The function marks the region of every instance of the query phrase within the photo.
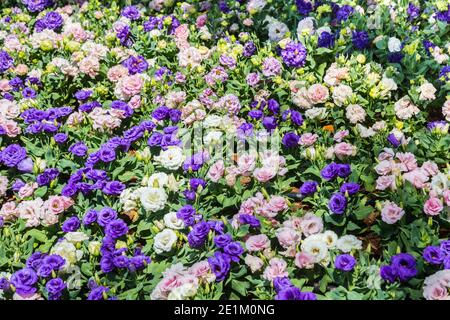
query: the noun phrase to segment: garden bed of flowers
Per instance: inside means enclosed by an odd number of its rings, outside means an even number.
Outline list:
[[[2,0],[0,10],[0,299],[75,299],[104,300],[225,299],[300,300],[349,299],[450,299],[450,6],[446,0],[207,0],[96,1]]]

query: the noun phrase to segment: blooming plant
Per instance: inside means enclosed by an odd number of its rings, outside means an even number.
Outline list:
[[[106,1],[92,0],[71,2],[44,0],[1,1],[0,11],[0,299],[79,299],[98,300],[131,299],[259,299],[274,300],[375,299],[450,299],[450,25],[450,4],[441,0],[382,1],[330,0]]]

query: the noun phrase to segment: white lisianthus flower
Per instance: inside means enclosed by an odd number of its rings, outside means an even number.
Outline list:
[[[326,244],[328,248],[335,248],[337,243],[338,237],[336,233],[330,230],[328,230],[323,233],[322,234],[323,240]]]
[[[168,298],[168,300],[185,300],[189,298],[190,297],[194,297],[197,292],[197,286],[193,283],[186,283],[174,289],[169,293]]]
[[[222,117],[217,115],[208,115],[203,121],[202,123],[203,127],[207,128],[218,127],[221,125],[222,121]]]
[[[89,239],[89,236],[82,232],[69,232],[64,235],[66,240],[75,244]]]
[[[358,250],[362,249],[362,241],[356,238],[355,236],[351,235],[345,235],[338,239],[336,247],[344,253],[347,253],[354,249]]]
[[[168,228],[178,230],[178,229],[182,229],[185,227],[184,224],[183,220],[179,219],[176,212],[170,212],[163,216],[164,223]]]
[[[223,133],[219,131],[209,131],[203,139],[206,146],[214,145],[221,141],[221,139],[223,135]]]
[[[398,39],[394,37],[390,37],[388,41],[388,48],[389,52],[393,53],[394,52],[400,52],[401,50],[401,41]]]
[[[328,249],[327,244],[324,240],[323,236],[319,234],[315,234],[310,236],[305,239],[304,240],[301,246],[301,251],[309,254],[314,257],[315,261],[317,263],[326,259],[328,255]]]
[[[307,17],[299,21],[297,28],[297,36],[299,37],[304,34],[313,34],[315,30],[314,27],[315,19],[311,17]]]
[[[316,119],[316,118],[320,120],[324,119],[327,115],[327,111],[325,107],[315,107],[305,111],[305,116],[310,119]]]
[[[434,100],[436,99],[435,94],[437,90],[436,89],[431,83],[427,82],[426,82],[420,86],[419,90],[420,94],[419,99],[422,100]]]
[[[137,207],[137,199],[139,198],[136,192],[131,189],[124,189],[120,195],[119,200],[123,205],[123,209],[124,211],[128,211],[135,210]]]
[[[78,250],[77,250],[74,244],[64,239],[64,240],[59,242],[54,245],[50,252],[51,254],[55,254],[59,255],[65,259],[65,262],[64,269],[67,269],[69,266],[74,264],[82,258],[83,252],[84,251]]]
[[[169,146],[166,150],[162,150],[158,156],[154,158],[155,162],[159,163],[165,168],[171,170],[175,170],[179,168],[182,164],[183,163],[185,158],[184,156],[181,148],[177,146]]]
[[[147,183],[148,187],[153,188],[160,188],[165,187],[168,183],[169,178],[167,174],[162,172],[158,172],[151,175],[148,179]]]
[[[157,234],[154,238],[154,243],[153,247],[155,251],[155,252],[159,254],[163,252],[167,252],[171,251],[172,247],[176,243],[177,239],[177,235],[176,234],[173,230],[169,229],[164,229],[164,230]]]
[[[155,188],[146,187],[138,189],[139,197],[142,205],[144,209],[148,211],[155,212],[163,209],[167,201],[167,195],[164,190],[165,189],[159,188]]]

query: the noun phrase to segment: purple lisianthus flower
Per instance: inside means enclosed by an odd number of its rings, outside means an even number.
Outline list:
[[[10,289],[10,283],[7,278],[3,277],[1,278],[0,279],[0,290],[5,291],[9,291]]]
[[[204,221],[201,221],[193,226],[192,230],[189,233],[187,239],[188,237],[188,242],[191,248],[198,248],[202,246],[206,240],[209,232],[210,231],[210,227],[208,223]]]
[[[295,110],[291,110],[290,113],[290,118],[293,124],[295,124],[297,126],[302,126],[304,121],[302,116],[301,113]]]
[[[387,139],[390,144],[395,148],[398,148],[399,147],[401,143],[400,142],[393,133],[392,133],[388,135]]]
[[[31,173],[33,170],[34,163],[30,157],[28,157],[18,163],[17,168],[18,170],[22,172],[26,172]]]
[[[149,264],[151,263],[151,258],[147,256],[140,254],[136,254],[136,255],[130,258],[129,261],[129,269],[132,271],[140,270],[144,268]]]
[[[55,300],[60,298],[62,294],[62,293],[66,288],[67,287],[64,281],[60,278],[56,278],[49,280],[46,284],[46,289],[49,294],[49,299],[51,300]]]
[[[301,294],[301,293],[300,289],[294,286],[288,286],[290,287],[286,287],[280,290],[275,297],[275,300],[300,300]]]
[[[240,214],[239,217],[239,222],[242,224],[247,224],[251,227],[255,228],[259,228],[261,227],[261,223],[255,216],[248,214]]]
[[[122,65],[126,67],[131,75],[132,75],[145,72],[148,68],[148,64],[145,58],[144,57],[139,55],[140,56],[131,56],[122,63]]]
[[[116,158],[116,154],[114,149],[110,147],[106,146],[103,146],[99,149],[98,153],[100,160],[106,163],[114,161]]]
[[[25,182],[20,179],[16,179],[12,186],[13,191],[17,192],[18,191],[24,186],[25,186]]]
[[[78,192],[78,188],[77,188],[76,184],[72,183],[67,183],[63,188],[61,192],[61,195],[68,197],[72,197],[74,195]]]
[[[108,292],[110,289],[106,287],[102,286],[99,286],[95,288],[89,293],[87,300],[104,300],[104,293]]]
[[[50,265],[53,270],[61,270],[64,266],[66,262],[66,260],[62,257],[60,255],[54,254],[53,254],[43,257],[42,263]]]
[[[120,44],[126,47],[130,47],[133,43],[133,42],[131,38],[131,30],[129,26],[127,25],[125,25],[118,30],[116,31],[116,35],[119,40],[120,40]]]
[[[96,210],[92,209],[91,209],[87,211],[83,218],[83,224],[85,225],[89,225],[97,221],[98,213]]]
[[[313,9],[313,5],[311,1],[307,0],[296,0],[296,5],[298,13],[302,15],[308,15]]]
[[[264,114],[263,111],[257,109],[255,110],[251,110],[248,114],[248,116],[252,118],[257,120],[262,118]]]
[[[194,215],[196,214],[196,210],[190,205],[186,205],[182,207],[177,211],[177,218],[183,220],[186,225],[189,226],[193,225],[194,221]]]
[[[408,6],[407,10],[408,18],[411,21],[417,18],[420,14],[420,8],[415,6],[413,3],[409,3]]]
[[[88,149],[84,142],[80,141],[74,144],[69,147],[69,152],[70,152],[76,156],[80,157],[84,157],[87,153]]]
[[[182,110],[174,109],[170,109],[169,112],[169,116],[170,120],[174,123],[178,123],[181,119],[182,112],[180,111]]]
[[[337,164],[337,175],[342,178],[345,178],[351,174],[351,168],[349,164]]]
[[[317,191],[318,183],[315,181],[305,181],[300,188],[300,193],[304,196],[312,195],[313,194]]]
[[[321,32],[318,38],[318,47],[327,48],[331,48],[333,47],[335,42],[335,38],[334,35],[326,31],[322,31],[324,32]]]
[[[264,117],[262,121],[262,124],[267,131],[271,131],[275,129],[277,126],[277,119],[274,117],[270,116],[268,117]]]
[[[183,191],[183,194],[186,199],[187,200],[193,202],[191,201],[195,201],[196,197],[196,194],[194,190],[191,190],[187,189]]]
[[[38,251],[30,255],[30,256],[26,261],[26,266],[35,270],[41,265],[43,260],[46,255]]]
[[[317,295],[312,292],[302,292],[301,291],[300,296],[298,300],[317,300]]]
[[[53,3],[49,0],[23,0],[23,2],[26,6],[27,4],[27,9],[31,12],[38,12],[42,11],[47,7],[51,5]]]
[[[121,12],[121,15],[131,20],[139,20],[141,15],[140,12],[136,6],[131,5],[123,8]]]
[[[224,252],[230,256],[231,260],[235,262],[239,262],[239,257],[243,254],[244,250],[242,246],[239,242],[235,241],[233,242],[231,242],[228,244],[223,248]]]
[[[190,170],[194,171],[198,171],[208,159],[209,157],[206,152],[201,152],[201,151],[197,153],[186,159],[183,165],[183,170],[187,171]]]
[[[393,282],[396,280],[397,276],[394,269],[390,266],[389,265],[385,265],[380,268],[380,275],[383,280],[384,278],[384,280],[392,283]]]
[[[110,181],[109,183],[108,181],[102,189],[102,192],[108,195],[120,195],[125,188],[126,187],[125,184],[124,184],[119,181]]]
[[[334,162],[327,165],[322,169],[320,173],[322,177],[323,178],[328,181],[332,180],[337,177],[338,173],[338,165]]]
[[[31,88],[27,87],[23,89],[22,94],[23,98],[26,99],[32,99],[36,98],[37,94],[35,90]]]
[[[80,90],[76,92],[75,95],[74,95],[77,100],[83,101],[88,99],[92,94],[93,93],[92,90]]]
[[[448,255],[444,258],[443,263],[444,270],[445,269],[450,269],[450,255]]]
[[[128,227],[126,223],[121,219],[117,219],[112,221],[106,225],[105,230],[105,234],[106,234],[114,239],[116,239],[124,235],[128,232]]]
[[[356,263],[356,259],[352,256],[349,254],[341,254],[337,256],[335,260],[335,267],[340,270],[345,271],[351,271],[353,270]]]
[[[56,143],[61,144],[62,144],[67,141],[68,137],[68,135],[64,133],[58,133],[53,136],[53,137]]]
[[[450,254],[450,240],[443,240],[445,241],[441,241],[440,246],[439,246],[442,253],[445,255],[449,256]]]
[[[79,218],[75,216],[74,216],[70,218],[66,219],[62,226],[62,230],[65,232],[73,232],[79,229],[79,228],[81,224]]]
[[[98,213],[97,221],[100,226],[104,227],[117,218],[117,212],[113,209],[109,207],[103,207]]]
[[[210,266],[212,272],[215,274],[217,283],[218,282],[223,281],[227,276],[230,270],[230,265],[231,259],[228,255],[223,253],[219,251],[215,251],[214,256],[208,258],[208,262]]]
[[[149,138],[147,144],[150,146],[156,146],[160,145],[163,137],[163,134],[159,132],[153,132],[151,136]]]
[[[0,52],[0,72],[3,73],[14,66],[14,60],[6,51],[2,50]]]
[[[206,181],[204,179],[200,178],[191,178],[189,182],[190,188],[196,191],[200,186],[204,189],[206,186]]]
[[[11,284],[15,287],[17,293],[22,295],[26,295],[35,293],[37,288],[33,287],[38,280],[38,276],[34,270],[30,268],[25,268],[16,272],[12,275],[10,280]]]
[[[159,120],[163,120],[167,117],[169,112],[169,108],[165,106],[161,106],[157,108],[152,112],[152,116],[156,119]]]
[[[292,132],[288,132],[286,133],[285,133],[282,139],[282,143],[285,147],[289,148],[293,148],[298,146],[300,138],[296,133]]]
[[[307,51],[306,49],[301,42],[295,43],[297,42],[289,42],[284,49],[281,50],[281,56],[283,60],[288,67],[293,67],[297,68],[302,67],[305,65],[307,55]]]
[[[49,264],[43,263],[37,268],[37,274],[39,277],[46,278],[50,277],[52,273],[53,269]]]
[[[63,25],[64,21],[62,17],[59,13],[52,11],[46,14],[43,19],[46,27],[47,29],[51,29],[54,30],[59,28]]]
[[[352,6],[348,5],[344,5],[338,9],[336,13],[336,18],[338,22],[346,21],[349,17],[354,11],[354,9]]]
[[[347,183],[343,183],[343,184],[340,188],[340,192],[344,194],[347,192],[349,195],[353,195],[357,193],[360,189],[360,185],[358,183],[348,182]]]
[[[367,31],[354,31],[352,35],[352,42],[355,48],[362,50],[369,47],[370,41]]]
[[[345,196],[343,194],[339,193],[334,193],[331,197],[329,201],[328,206],[331,211],[336,214],[342,214],[345,212],[347,205],[347,200]]]
[[[286,288],[294,286],[288,277],[276,277],[273,281],[274,288],[277,293]]]
[[[415,258],[411,255],[407,253],[401,253],[396,255],[391,258],[391,265],[395,272],[398,276],[401,281],[406,281],[414,277],[417,273],[416,262]]]
[[[443,261],[445,256],[442,252],[439,246],[429,246],[424,249],[423,253],[423,257],[425,261],[431,264],[438,265],[442,264]]]
[[[246,42],[244,46],[243,53],[244,57],[250,57],[254,55],[256,53],[257,49],[254,43],[255,42],[249,41],[247,42]]]
[[[1,151],[0,156],[0,161],[5,165],[8,167],[13,167],[17,165],[19,163],[26,158],[26,149],[17,144],[11,144]]]
[[[217,247],[222,249],[232,241],[232,238],[230,234],[224,233],[226,234],[221,234],[214,237],[214,243]]]

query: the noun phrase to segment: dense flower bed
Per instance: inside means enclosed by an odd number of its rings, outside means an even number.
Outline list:
[[[450,110],[450,5],[444,0],[391,0],[343,1],[295,0],[139,1],[81,1],[71,5],[49,0],[1,1],[0,29],[0,298],[5,299],[292,299],[449,299],[450,289],[450,138],[449,134]]]

